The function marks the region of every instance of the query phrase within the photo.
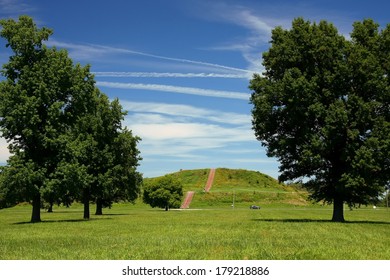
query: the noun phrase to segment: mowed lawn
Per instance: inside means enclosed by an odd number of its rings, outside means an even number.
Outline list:
[[[86,222],[82,218],[82,205],[76,205],[69,208],[55,208],[53,213],[41,212],[44,222],[35,224],[28,223],[32,208],[28,205],[0,210],[0,259],[113,259],[117,260],[130,259],[148,260],[152,259],[181,260],[216,260],[267,259],[271,260],[282,259],[286,260],[293,259],[307,260],[316,259],[390,259],[390,210],[365,208],[344,212],[348,222],[343,224],[329,222],[332,212],[331,207],[278,207],[270,205],[259,210],[251,210],[241,204],[235,208],[223,207],[198,210],[174,210],[166,212],[158,209],[153,209],[140,203],[135,205],[125,204],[117,204],[111,209],[105,209],[105,215],[99,217],[92,215],[92,219]]]

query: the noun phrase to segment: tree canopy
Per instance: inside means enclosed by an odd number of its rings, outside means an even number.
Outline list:
[[[180,207],[183,195],[183,187],[180,181],[171,176],[167,175],[160,178],[153,180],[144,186],[143,197],[143,201],[149,205],[154,208],[156,207],[163,208],[167,211],[171,208],[178,208]]]
[[[299,18],[293,21],[291,29],[275,28],[272,32],[271,48],[263,56],[264,73],[255,75],[250,82],[250,87],[253,91],[251,99],[254,132],[257,138],[267,149],[267,155],[278,158],[280,165],[280,181],[300,180],[311,193],[311,199],[334,204],[333,221],[344,221],[343,204],[346,203],[350,206],[375,202],[390,179],[390,75],[390,25],[381,31],[378,24],[370,20],[355,23],[349,40],[339,34],[335,26],[325,21],[315,23]]]
[[[140,159],[137,143],[141,138],[133,136],[132,132],[126,128],[122,128],[121,122],[126,113],[122,111],[122,108],[117,99],[110,102],[107,96],[97,91],[95,98],[95,110],[93,114],[81,118],[76,122],[75,127],[70,133],[67,152],[68,162],[74,162],[79,166],[79,170],[83,170],[85,176],[80,176],[80,186],[82,186],[82,192],[79,192],[79,200],[84,203],[84,218],[89,218],[89,201],[96,202],[96,214],[101,215],[103,207],[110,207],[112,203],[120,200],[133,202],[138,196],[142,179],[142,175],[135,170]]]
[[[88,65],[83,67],[70,59],[66,50],[45,47],[44,43],[53,32],[47,28],[38,28],[29,16],[21,16],[18,21],[12,19],[0,21],[2,28],[0,34],[7,42],[6,47],[10,47],[13,53],[1,71],[5,79],[0,82],[0,127],[2,136],[8,141],[11,156],[6,167],[1,168],[1,185],[0,198],[8,200],[5,205],[23,201],[31,202],[33,206],[31,222],[40,222],[40,210],[43,198],[50,203],[61,203],[68,205],[76,199],[83,201],[88,213],[84,213],[84,218],[89,218],[89,202],[104,198],[107,206],[119,199],[133,201],[138,194],[141,176],[136,170],[140,158],[136,143],[141,140],[121,125],[125,113],[117,100],[110,102],[108,98],[96,88],[94,78]]]

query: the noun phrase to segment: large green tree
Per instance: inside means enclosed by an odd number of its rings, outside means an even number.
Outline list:
[[[94,112],[79,119],[71,132],[68,143],[69,161],[75,161],[80,167],[84,167],[85,176],[81,176],[79,198],[84,204],[84,219],[90,218],[89,202],[96,202],[96,214],[101,216],[103,207],[110,207],[113,202],[122,201],[128,201],[133,202],[138,196],[142,179],[142,175],[135,170],[139,164],[140,157],[140,153],[137,147],[137,143],[140,139],[132,134],[126,127],[122,127],[122,122],[126,113],[123,110],[117,99],[110,102],[107,96],[101,93],[96,88],[95,104],[95,108]]]
[[[90,201],[97,202],[97,214],[102,213],[102,206],[110,206],[113,202],[121,200],[134,201],[138,195],[142,177],[136,170],[140,158],[136,143],[141,140],[121,125],[125,114],[117,99],[111,102],[108,97],[96,88],[94,78],[90,71],[89,66],[83,67],[73,64],[66,51],[46,47],[43,43],[53,31],[46,28],[39,29],[30,17],[22,16],[19,21],[9,20],[0,21],[3,28],[0,33],[7,41],[13,52],[8,63],[4,65],[2,73],[5,78],[0,84],[0,126],[2,134],[10,144],[9,148],[12,155],[8,161],[8,165],[2,168],[0,199],[0,205],[9,205],[23,201],[30,201],[33,206],[31,222],[40,222],[40,210],[43,199],[51,205],[55,203],[69,205],[76,199],[84,203],[84,218],[89,219],[90,215],[89,207]]]
[[[273,30],[270,49],[263,54],[264,73],[255,75],[249,84],[253,92],[251,99],[252,104],[253,128],[257,137],[267,149],[267,155],[278,159],[280,163],[280,181],[300,180],[311,193],[311,198],[317,201],[323,201],[334,204],[332,221],[344,221],[343,203],[350,205],[375,203],[390,178],[390,58],[390,25],[381,31],[378,25],[371,20],[356,22],[350,39],[340,35],[334,25],[322,20],[319,24],[299,18],[293,21],[291,29],[285,29],[278,27]]]
[[[3,182],[7,182],[12,185],[12,192],[18,193],[17,198],[33,203],[31,222],[40,222],[41,193],[49,185],[50,179],[59,162],[60,151],[63,144],[60,136],[69,129],[69,125],[81,114],[88,113],[89,108],[88,103],[94,91],[94,81],[88,67],[73,64],[66,51],[53,48],[47,48],[43,43],[53,32],[48,28],[38,28],[31,18],[27,16],[21,16],[18,21],[12,19],[0,21],[2,28],[0,34],[7,42],[13,53],[1,72],[5,79],[0,84],[0,126],[2,135],[9,143],[9,148],[12,155],[4,172]]]
[[[183,195],[182,185],[180,181],[171,176],[167,175],[160,178],[150,181],[144,186],[143,195],[143,201],[153,207],[164,208],[166,212],[171,208],[178,208],[180,207]]]

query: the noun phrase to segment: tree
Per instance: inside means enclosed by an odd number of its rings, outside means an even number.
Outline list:
[[[273,30],[270,49],[262,55],[265,71],[262,75],[256,74],[250,82],[250,88],[253,92],[251,97],[253,122],[253,127],[256,137],[267,149],[267,155],[278,158],[280,162],[280,181],[299,180],[311,193],[311,199],[333,204],[333,214],[332,221],[344,222],[343,204],[347,203],[351,207],[360,204],[367,204],[377,200],[389,180],[390,136],[390,65],[389,61],[390,49],[390,26],[379,32],[379,26],[370,20],[355,23],[350,41],[342,36],[332,24],[322,21],[318,24],[298,18],[293,21],[292,28],[288,30],[278,27]]]
[[[110,102],[107,96],[101,93],[96,88],[95,105],[95,111],[91,114],[80,118],[71,134],[68,151],[71,151],[70,158],[75,159],[80,166],[86,166],[85,172],[90,180],[82,185],[82,191],[79,196],[84,205],[84,218],[88,220],[90,216],[89,205],[90,201],[96,202],[96,215],[102,215],[102,208],[111,206],[113,202],[124,201],[128,201],[132,202],[138,197],[142,176],[136,169],[141,159],[137,147],[137,143],[141,138],[132,135],[132,132],[125,127],[123,128],[121,123],[125,114],[117,99]]]
[[[178,208],[180,207],[183,195],[182,184],[177,180],[171,176],[167,175],[152,181],[145,185],[143,193],[143,201],[153,207],[165,208],[165,211],[167,211],[171,208]]]
[[[9,201],[6,205],[23,201],[31,201],[33,206],[32,222],[39,222],[42,198],[51,205],[55,203],[69,206],[76,198],[84,203],[84,218],[89,219],[89,201],[96,201],[98,207],[97,214],[101,213],[101,206],[111,206],[112,202],[120,200],[134,201],[138,195],[142,176],[136,170],[140,158],[137,143],[140,139],[121,124],[125,114],[117,99],[110,102],[107,96],[97,89],[89,66],[74,65],[66,51],[46,47],[43,43],[52,33],[51,29],[37,27],[31,18],[22,15],[18,22],[11,20],[0,20],[2,28],[0,35],[6,39],[14,54],[4,66],[2,73],[6,79],[0,83],[0,126],[2,134],[10,143],[9,148],[12,155],[2,171],[0,183],[0,199]]]
[[[125,128],[124,128],[113,138],[113,142],[111,146],[111,159],[108,164],[106,172],[102,175],[104,184],[102,184],[96,196],[96,215],[102,215],[102,207],[111,207],[113,202],[126,201],[133,203],[137,199],[140,192],[140,186],[142,182],[142,175],[136,169],[139,159],[140,161],[139,152],[136,145],[140,138],[133,136],[132,132]]]
[[[66,51],[53,48],[48,48],[42,43],[52,34],[52,30],[45,28],[38,28],[31,18],[27,16],[21,16],[18,22],[12,19],[0,21],[2,28],[0,35],[7,40],[7,47],[11,48],[13,52],[8,63],[3,66],[2,75],[6,78],[0,84],[0,126],[3,137],[10,143],[9,148],[12,155],[4,172],[4,181],[13,185],[13,192],[17,192],[19,198],[33,203],[31,222],[40,222],[41,193],[48,187],[51,177],[60,161],[61,135],[68,130],[70,125],[80,114],[89,110],[88,103],[94,88],[94,81],[88,67],[73,64]],[[20,178],[14,182],[13,178]]]

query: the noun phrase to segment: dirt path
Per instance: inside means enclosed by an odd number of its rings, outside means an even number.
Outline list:
[[[180,208],[183,209],[188,209],[195,193],[194,191],[188,191],[186,194],[186,196]],[[204,189],[205,192],[209,192],[212,186],[214,180],[215,174],[215,169],[210,169],[209,175],[207,180],[206,185]]]
[[[212,186],[214,180],[215,174],[215,169],[210,169],[209,176],[204,190],[206,191],[204,192],[209,192]]]
[[[188,191],[186,195],[186,197],[180,208],[183,209],[188,209],[193,197],[195,192],[193,191]]]

